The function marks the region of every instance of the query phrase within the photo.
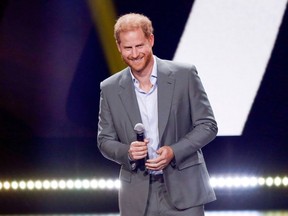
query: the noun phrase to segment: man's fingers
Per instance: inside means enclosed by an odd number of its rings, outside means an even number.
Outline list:
[[[129,157],[133,160],[138,160],[143,158],[146,157],[146,156],[148,152],[147,143],[145,142],[134,141],[136,142],[132,142],[128,151]]]

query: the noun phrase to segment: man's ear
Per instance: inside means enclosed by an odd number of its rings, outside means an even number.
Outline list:
[[[149,37],[149,39],[148,39],[151,46],[152,48],[154,45],[154,36],[152,33]]]

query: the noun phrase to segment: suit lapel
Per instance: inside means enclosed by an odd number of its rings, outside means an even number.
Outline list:
[[[122,77],[119,83],[120,87],[119,96],[126,111],[133,128],[134,128],[135,124],[142,122],[138,104],[134,88],[130,73],[128,68],[126,68],[123,73]]]
[[[172,73],[166,65],[166,64],[157,58],[157,73],[158,79],[157,77],[158,87],[158,120],[159,136],[159,140],[161,141],[168,119],[170,111],[173,95],[175,80]]]

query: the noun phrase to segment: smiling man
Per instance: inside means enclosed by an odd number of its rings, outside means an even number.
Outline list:
[[[215,138],[218,130],[211,106],[194,65],[188,65],[160,59],[153,54],[154,37],[152,24],[148,17],[140,14],[131,13],[122,16],[118,19],[114,27],[114,34],[119,52],[128,67],[106,79],[101,84],[100,107],[98,129],[98,147],[102,154],[108,159],[121,165],[120,177],[121,183],[121,188],[119,192],[119,201],[120,215],[125,216],[204,216],[204,204],[216,199],[214,192],[209,182],[209,176],[201,149]],[[142,123],[145,129],[144,133],[145,139],[139,141],[133,127],[138,123]]]

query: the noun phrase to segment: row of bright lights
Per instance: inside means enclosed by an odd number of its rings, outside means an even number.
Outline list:
[[[82,180],[78,179],[76,180],[40,180],[32,181],[34,180],[24,181],[0,181],[0,191],[19,190],[117,190],[121,187],[120,180],[102,179],[99,180],[95,179],[84,179]],[[288,177],[266,177],[268,178],[260,177],[212,177],[210,181],[212,187],[216,189],[227,188],[244,188],[267,187],[288,187]]]
[[[21,180],[23,181],[7,181],[1,182],[0,180],[0,191],[7,190],[116,190],[120,188],[120,182],[119,180],[115,180],[107,179],[109,180],[101,179],[100,180],[94,179],[90,180],[86,179],[80,180],[81,179],[73,180],[69,179],[71,180],[42,180],[44,181],[38,180],[35,181],[31,180],[27,181]]]
[[[278,177],[228,177],[212,177],[210,180],[211,184],[213,188],[245,188],[266,187],[288,187],[288,177],[282,177],[277,176]]]

